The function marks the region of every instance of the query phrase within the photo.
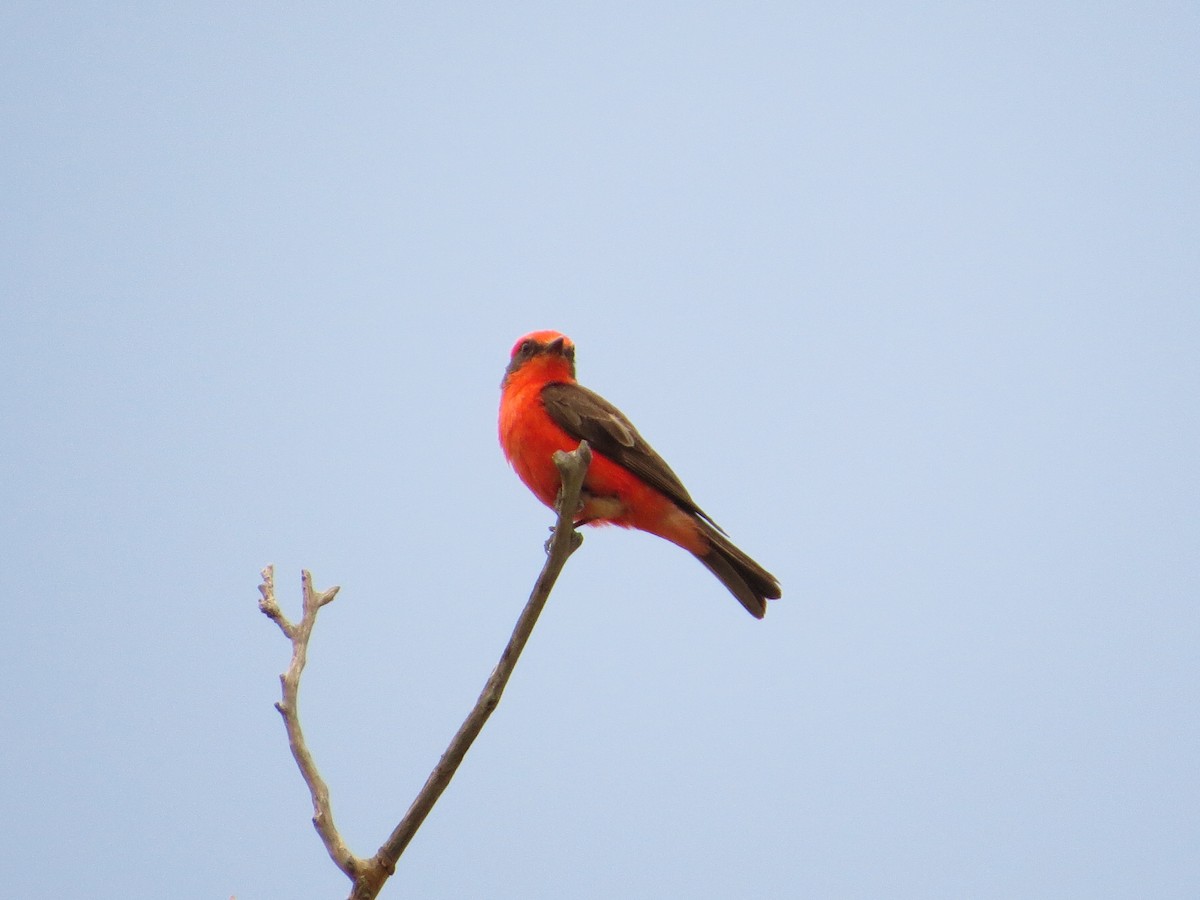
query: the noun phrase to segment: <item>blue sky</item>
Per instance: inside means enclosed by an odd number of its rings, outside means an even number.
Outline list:
[[[534,328],[559,328],[577,341],[580,379],[624,409],[734,540],[781,578],[785,596],[757,623],[689,555],[644,534],[593,530],[568,565],[499,709],[403,860],[384,897],[1194,897],[1200,889],[1200,705],[1200,353],[1200,16],[1191,4],[583,4],[211,5],[9,3],[0,14],[0,255],[0,597],[0,785],[10,826],[0,848],[0,888],[18,897],[327,898],[346,890],[309,824],[309,804],[272,706],[289,647],[256,607],[259,569],[274,562],[284,609],[297,613],[301,567],[343,591],[319,623],[301,699],[304,722],[346,840],[368,856],[398,820],[482,687],[537,574],[550,517],[507,469],[494,437],[499,380],[514,338]]]

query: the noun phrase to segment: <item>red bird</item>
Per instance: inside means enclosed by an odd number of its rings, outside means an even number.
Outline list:
[[[767,599],[778,599],[782,592],[776,579],[731,542],[715,522],[694,502],[680,480],[620,411],[598,395],[575,382],[575,346],[569,338],[555,331],[534,331],[515,343],[503,380],[499,417],[499,437],[504,453],[520,478],[542,502],[553,509],[561,479],[552,459],[555,450],[572,451],[585,439],[594,453],[584,484],[581,507],[575,524],[612,524],[653,533],[693,553],[757,619],[764,617]]]

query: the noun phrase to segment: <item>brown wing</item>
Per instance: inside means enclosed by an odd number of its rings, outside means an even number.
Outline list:
[[[541,397],[545,408],[552,420],[574,438],[587,441],[591,448],[624,467],[670,499],[680,508],[700,516],[720,530],[712,520],[692,499],[678,477],[617,408],[597,394],[577,384],[553,383],[542,388]]]

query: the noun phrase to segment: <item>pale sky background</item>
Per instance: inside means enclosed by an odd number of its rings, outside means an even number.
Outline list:
[[[621,406],[735,540],[781,578],[785,596],[757,623],[687,553],[637,532],[592,531],[568,566],[497,712],[403,860],[384,898],[833,898],[1198,897],[1200,883],[1200,8],[1194,3],[1039,3],[273,4],[6,3],[0,13],[0,604],[0,895],[17,898],[330,899],[349,890],[309,825],[310,805],[273,705],[290,648],[256,607],[259,568],[276,563],[284,608],[296,615],[301,567],[343,592],[320,621],[302,696],[302,714],[346,840],[368,856],[398,820],[484,684],[539,569],[550,517],[507,469],[494,436],[499,379],[514,339],[533,328],[559,328],[578,343],[580,380]]]

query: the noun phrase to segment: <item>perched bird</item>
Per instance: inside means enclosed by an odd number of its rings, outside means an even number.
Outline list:
[[[584,484],[577,524],[612,524],[653,533],[691,552],[719,579],[753,616],[763,618],[767,600],[782,596],[777,580],[731,542],[722,529],[695,503],[679,479],[619,410],[595,393],[575,382],[575,346],[568,337],[555,331],[535,331],[520,338],[514,346],[503,380],[499,414],[499,436],[502,450],[520,478],[542,502],[553,509],[561,479],[552,458],[555,450],[572,451],[585,439],[594,453]]]

